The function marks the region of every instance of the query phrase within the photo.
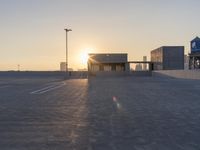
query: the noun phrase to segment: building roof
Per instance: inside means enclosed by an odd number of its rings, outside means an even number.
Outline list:
[[[190,42],[199,41],[200,41],[200,39],[197,35],[197,37]]]
[[[127,59],[127,53],[90,53],[89,56],[89,61],[93,62],[94,63],[121,63],[129,61]]]
[[[88,55],[90,56],[91,55],[129,55],[126,53],[89,53]]]
[[[165,49],[169,48],[173,49],[178,48],[183,48],[184,50],[184,46],[162,46],[160,47],[155,49],[150,52],[153,53],[151,52],[156,52],[156,51]]]

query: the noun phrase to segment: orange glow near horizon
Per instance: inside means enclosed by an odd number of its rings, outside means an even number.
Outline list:
[[[83,65],[87,65],[88,58],[89,58],[88,54],[94,52],[94,50],[90,48],[85,48],[87,49],[82,50],[80,54],[80,58],[79,56],[81,62]]]

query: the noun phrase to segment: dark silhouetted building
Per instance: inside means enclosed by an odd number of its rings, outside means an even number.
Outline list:
[[[184,46],[164,46],[159,48],[158,48],[152,51],[151,52],[151,61],[153,64],[153,69],[156,70],[180,70],[184,69]]]
[[[127,58],[127,54],[121,53],[109,53],[105,54],[99,53],[91,53],[93,54],[89,54],[88,65],[88,70],[90,74],[96,74],[100,72],[124,72],[128,70],[129,72],[129,66]]]

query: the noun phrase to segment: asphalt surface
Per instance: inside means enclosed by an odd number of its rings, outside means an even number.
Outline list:
[[[0,77],[0,149],[3,150],[196,150],[200,149],[200,80],[191,80],[148,77],[129,77],[107,78],[76,79],[64,80],[53,78],[30,78]]]

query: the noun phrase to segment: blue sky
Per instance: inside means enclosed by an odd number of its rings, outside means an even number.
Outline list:
[[[85,67],[85,64],[81,64],[80,57],[85,51],[92,52],[127,52],[129,55],[129,60],[141,60],[143,55],[147,55],[149,60],[150,49],[151,50],[164,45],[181,45],[186,46],[186,54],[189,50],[189,41],[195,37],[200,35],[200,28],[199,11],[200,1],[198,0],[140,0],[65,0],[0,0],[0,22],[1,26],[0,31],[0,53],[0,70],[13,70],[17,69],[17,64],[20,64],[22,70],[59,70],[59,62],[65,61],[65,34],[64,27],[72,28],[73,31],[69,33],[69,66],[76,69]]]

